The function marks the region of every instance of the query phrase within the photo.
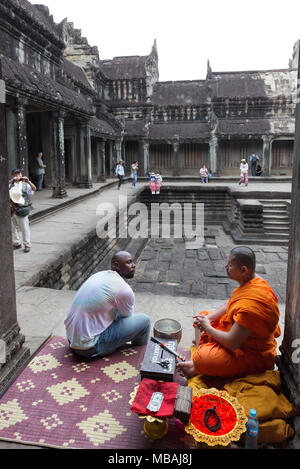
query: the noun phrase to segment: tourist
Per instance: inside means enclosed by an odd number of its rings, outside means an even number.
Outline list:
[[[120,251],[113,255],[111,263],[111,270],[97,272],[85,281],[78,291],[71,305],[65,321],[66,332],[72,351],[79,356],[89,358],[102,357],[110,354],[124,344],[130,341],[132,345],[146,345],[150,334],[150,318],[144,314],[133,314],[135,298],[133,291],[125,280],[135,277],[135,266],[131,253]]]
[[[115,172],[115,173],[119,179],[118,188],[119,190],[123,182],[124,174],[125,176],[124,165],[124,161],[122,160],[120,160],[116,167]]]
[[[149,186],[151,193],[154,194],[156,193],[156,177],[154,172],[153,171],[150,175],[150,177],[149,182],[150,180]]]
[[[131,178],[133,179],[132,186],[132,187],[136,187],[137,179],[138,163],[138,161],[134,161],[132,165],[131,166]]]
[[[42,191],[43,189],[43,185],[45,173],[46,164],[45,166],[43,159],[43,154],[41,151],[36,158],[36,163],[37,169],[36,167],[37,185],[37,191]]]
[[[9,189],[10,199],[13,207],[11,220],[13,248],[19,250],[22,246],[18,231],[20,230],[22,234],[22,239],[24,247],[24,252],[26,253],[30,252],[31,244],[30,236],[29,215],[30,211],[29,204],[29,196],[33,195],[37,189],[35,185],[25,176],[24,177],[21,170],[17,168],[12,171],[12,178],[9,182]]]
[[[160,194],[161,187],[162,183],[163,180],[161,175],[159,174],[161,173],[157,173],[156,176],[155,186],[155,190],[156,194]]]
[[[278,300],[275,294],[267,282],[255,274],[255,254],[250,248],[242,246],[233,249],[229,255],[226,267],[228,277],[238,282],[239,286],[234,291],[228,302],[212,312],[202,311],[195,318],[195,337],[198,347],[190,361],[178,364],[178,368],[182,374],[188,378],[200,374],[225,378],[243,376],[249,374],[261,373],[274,368],[277,347],[276,338],[280,336]]]
[[[208,183],[208,170],[205,165],[204,163],[203,165],[200,169],[200,175],[201,183]]]
[[[243,159],[241,160],[240,169],[240,173],[241,171],[239,185],[243,183],[244,183],[247,188],[248,184],[248,164],[245,159]]]
[[[259,156],[254,152],[253,152],[250,157],[251,168],[251,172],[252,176],[256,176],[256,171],[257,161],[259,160]]]

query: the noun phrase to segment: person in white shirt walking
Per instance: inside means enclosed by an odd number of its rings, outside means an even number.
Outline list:
[[[119,190],[123,182],[124,174],[125,176],[124,165],[124,161],[122,160],[120,160],[116,167],[115,172],[115,173],[119,179],[118,188]]]

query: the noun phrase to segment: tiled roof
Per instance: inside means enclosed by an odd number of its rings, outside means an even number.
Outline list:
[[[100,68],[106,77],[112,80],[123,79],[146,78],[145,66],[148,56],[125,56],[123,57],[116,57],[111,60],[100,60]]]
[[[104,120],[100,119],[96,117],[93,117],[89,122],[91,130],[97,133],[99,133],[105,136],[114,136],[118,135],[118,133],[109,123]]]
[[[87,88],[91,90],[93,89],[90,84],[85,73],[82,68],[76,65],[70,61],[65,58],[64,57],[62,67],[65,72],[69,76],[77,82]]]
[[[258,72],[235,72],[233,73],[225,73],[213,74],[213,76],[209,83],[212,94],[212,98],[223,98],[230,97],[228,98],[248,97],[253,98],[266,97],[265,83]]]
[[[149,128],[149,138],[155,140],[159,140],[172,139],[176,135],[184,139],[194,139],[209,138],[209,125],[204,122],[185,122],[179,123],[150,124]]]
[[[220,135],[224,134],[225,135],[262,135],[270,133],[270,122],[266,119],[245,119],[237,120],[225,119],[221,119],[218,124],[217,133]]]
[[[152,97],[151,98],[151,102],[156,105],[196,105],[206,103],[207,99],[207,86],[205,81],[172,81],[168,82],[159,82],[155,84]]]
[[[146,134],[145,122],[140,120],[126,120],[125,125],[125,135],[138,136],[142,136]]]
[[[27,0],[9,0],[8,4],[9,3],[16,8],[24,11],[27,16],[31,18],[32,21],[39,24],[42,28],[53,36],[57,41],[61,42],[63,47],[63,42],[59,32],[57,28],[57,24],[54,21],[52,15],[49,14],[49,10],[46,6],[42,5],[35,5],[31,3]]]
[[[51,103],[59,104],[83,112],[90,114],[93,114],[93,106],[91,100],[87,97],[73,89],[69,87],[65,86],[61,83],[52,79],[46,75],[41,74],[37,70],[6,57],[1,57],[3,79],[6,81],[6,85],[14,88],[19,91],[23,90],[33,95],[34,98],[42,98],[44,102],[47,98]]]

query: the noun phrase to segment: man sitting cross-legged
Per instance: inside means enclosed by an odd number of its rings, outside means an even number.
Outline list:
[[[93,358],[108,355],[130,340],[133,345],[146,345],[150,334],[150,318],[144,314],[133,314],[135,297],[131,288],[124,279],[134,278],[135,266],[131,254],[124,251],[119,251],[113,257],[111,263],[111,270],[99,272],[91,276],[79,289],[73,301],[65,321],[66,331],[70,346],[74,353],[82,357]]]
[[[255,254],[250,248],[241,246],[233,249],[230,253],[226,267],[228,277],[238,282],[239,286],[234,291],[228,302],[213,312],[204,311],[195,316],[194,326],[196,331],[195,337],[198,347],[190,361],[177,364],[178,369],[185,377],[190,378],[198,374],[226,378],[238,377],[250,374],[262,373],[274,368],[277,346],[275,338],[280,336],[278,302],[275,294],[267,282],[255,274]]]

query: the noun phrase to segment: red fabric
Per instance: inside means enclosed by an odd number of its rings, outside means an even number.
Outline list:
[[[233,406],[229,402],[222,398],[212,394],[208,394],[200,397],[194,397],[191,412],[191,422],[201,433],[214,436],[222,436],[232,431],[236,424],[237,420],[236,412]],[[206,426],[204,421],[204,417],[206,410],[214,408],[212,407],[216,406],[216,412],[221,421],[221,428],[215,432],[210,431]],[[216,423],[216,418],[212,415],[208,422],[211,427]]]
[[[178,383],[170,382],[160,382],[146,378],[144,378],[141,382],[131,408],[131,411],[134,412],[145,415],[150,415],[154,417],[169,417],[173,416],[175,404],[175,398],[177,393]],[[164,394],[164,399],[158,412],[154,413],[149,411],[147,407],[150,401],[151,397],[154,392],[160,392]]]

